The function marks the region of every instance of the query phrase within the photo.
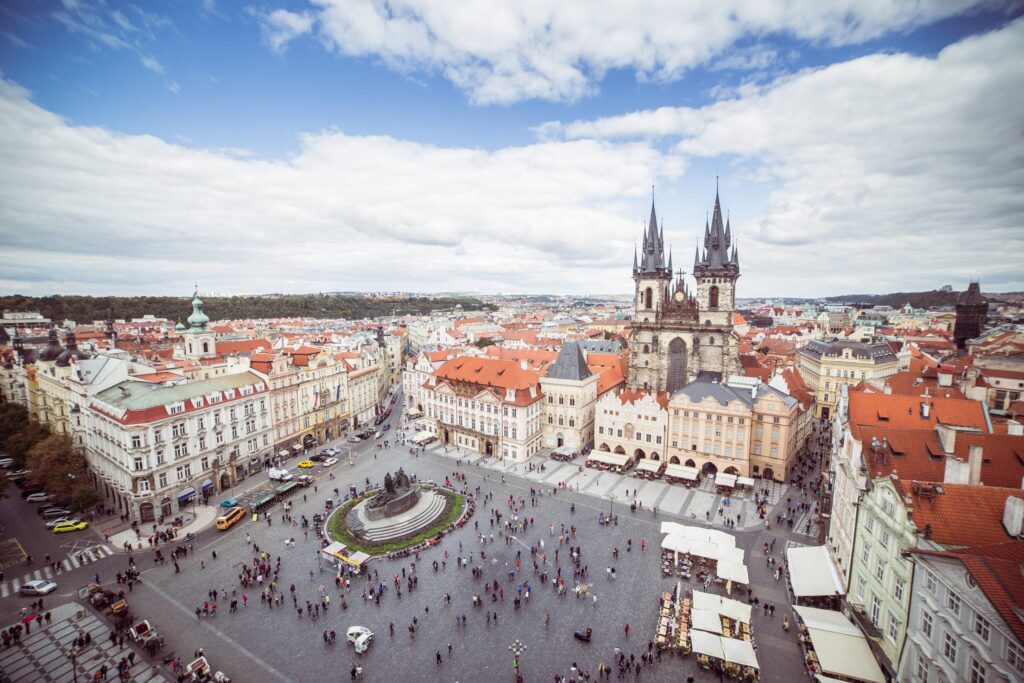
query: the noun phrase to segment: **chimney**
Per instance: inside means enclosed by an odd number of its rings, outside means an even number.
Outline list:
[[[527,360],[524,359],[520,361],[520,366],[522,370],[527,370],[528,368],[528,364]]]
[[[921,414],[922,419],[928,419],[930,412],[930,404],[927,402],[923,402],[920,404]]]
[[[938,386],[944,388],[951,387],[953,382],[953,377],[952,373],[939,371],[938,376]]]
[[[965,484],[969,483],[970,472],[968,464],[961,459],[951,455],[947,455],[945,459],[945,465],[943,477],[943,482],[953,484]]]
[[[951,454],[955,451],[956,435],[956,430],[944,424],[938,424],[936,429],[943,451],[947,454]]]
[[[884,387],[884,394],[889,395],[891,395],[893,390],[892,389],[891,384],[890,386],[887,382]]]
[[[983,450],[981,446],[977,445],[970,445],[969,450],[968,464],[969,466],[969,483],[973,485],[977,485],[981,484],[980,476],[983,458]]]

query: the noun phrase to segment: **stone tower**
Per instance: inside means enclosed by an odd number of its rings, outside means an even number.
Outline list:
[[[738,340],[733,336],[732,319],[735,297],[735,282],[739,275],[738,254],[734,247],[730,253],[731,227],[722,228],[720,204],[716,192],[715,211],[715,231],[706,225],[704,254],[699,251],[694,269],[698,288],[696,297],[689,290],[682,270],[673,275],[671,251],[666,262],[663,228],[659,228],[653,201],[649,222],[645,230],[641,255],[634,255],[633,277],[635,284],[634,313],[630,346],[628,385],[633,388],[645,388],[652,391],[676,391],[705,373],[720,379],[739,371]]]
[[[198,289],[196,288],[192,302],[193,311],[187,319],[190,327],[183,333],[185,349],[185,357],[191,360],[198,360],[206,358],[214,358],[217,354],[215,333],[207,328],[209,318],[203,311],[202,307],[203,303],[198,294]]]
[[[956,306],[956,317],[954,329],[954,340],[958,349],[964,349],[967,341],[980,336],[986,322],[988,310],[988,302],[981,295],[979,282],[970,282],[967,291],[960,294]]]

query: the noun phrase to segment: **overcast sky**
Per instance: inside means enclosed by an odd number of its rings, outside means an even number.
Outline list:
[[[130,2],[21,0],[0,5],[0,293],[188,294],[196,280],[203,292],[238,293],[382,290],[554,293],[627,293],[633,254],[653,193],[676,266],[688,270],[718,183],[741,253],[739,296],[805,296],[923,290],[980,278],[985,291],[1024,290],[1024,21],[1020,2],[963,0],[742,2],[738,0],[498,2],[327,0],[241,4],[224,0]]]

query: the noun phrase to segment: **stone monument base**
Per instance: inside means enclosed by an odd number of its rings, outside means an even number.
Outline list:
[[[368,514],[368,505],[373,499],[361,502],[348,511],[345,521],[348,530],[359,539],[374,543],[378,543],[396,540],[412,536],[434,524],[444,513],[448,498],[432,489],[415,487],[419,492],[412,506],[396,515],[382,518],[374,519]],[[394,500],[388,504],[398,502]]]

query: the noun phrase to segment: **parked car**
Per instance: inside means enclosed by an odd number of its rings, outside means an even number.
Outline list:
[[[314,483],[314,478],[309,475],[301,475],[296,477],[295,481],[304,487],[307,487]]]
[[[39,503],[46,502],[50,500],[50,496],[44,491],[37,491],[39,492],[34,492],[26,496],[25,500],[30,503]]]
[[[304,460],[298,463],[298,467],[301,468],[306,469],[314,467],[314,462],[311,460]]]
[[[220,507],[227,509],[238,506],[238,502],[234,498],[230,498],[222,501],[221,500]]]
[[[19,594],[26,596],[40,596],[48,594],[57,589],[57,584],[51,581],[43,580],[33,580],[22,585],[19,589]]]
[[[363,438],[360,434],[356,434],[351,436],[346,440],[350,443],[357,443],[362,442]]]
[[[384,430],[378,430],[374,436],[375,439],[380,439],[382,438],[384,434]]]
[[[27,477],[31,474],[31,471],[27,469],[23,469],[12,472],[8,475],[8,479],[17,482],[23,489],[24,484],[28,483]]]
[[[8,469],[13,467],[13,459],[8,457],[9,458],[4,458],[0,459],[0,468]]]
[[[328,448],[323,451],[327,456],[332,457],[338,455],[339,453],[338,449],[331,447],[333,448]]]
[[[89,523],[85,521],[80,520],[76,521],[70,521],[57,525],[52,529],[54,533],[64,533],[82,530],[86,529],[89,525]]]
[[[22,488],[21,497],[26,500],[28,497],[37,493],[44,492],[44,490],[41,486],[34,484],[29,484]]]
[[[329,456],[322,452],[309,457],[309,461],[316,462],[321,462]]]
[[[294,477],[287,469],[279,468],[271,468],[268,475],[270,480],[275,481],[280,481],[284,482],[289,481]]]
[[[325,467],[329,467],[334,465],[338,463],[338,458],[334,457],[330,457],[323,461],[322,464]]]
[[[61,507],[50,507],[48,508],[43,508],[39,511],[39,515],[45,519],[64,517],[72,514],[71,510]]]

